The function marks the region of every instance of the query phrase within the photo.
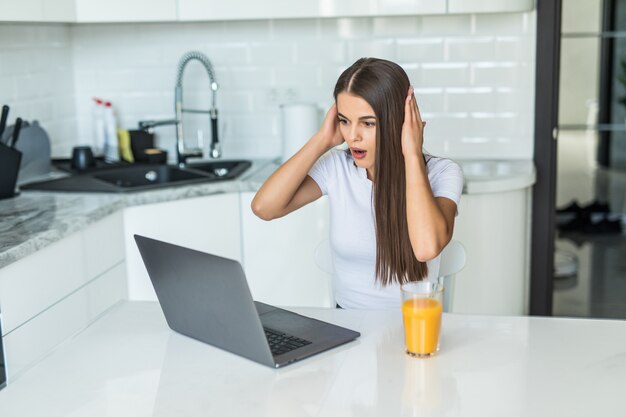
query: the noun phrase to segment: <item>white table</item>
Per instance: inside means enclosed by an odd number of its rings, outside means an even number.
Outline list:
[[[298,312],[358,330],[363,334],[357,341],[279,370],[266,367],[177,334],[168,329],[158,304],[149,302],[127,302],[118,305],[84,331],[59,347],[55,352],[21,375],[0,392],[0,417],[157,416],[424,416],[436,415],[467,416],[569,416],[626,415],[626,321],[458,315],[445,314],[440,355],[422,360],[404,355],[400,312],[355,311],[328,309],[293,309]]]

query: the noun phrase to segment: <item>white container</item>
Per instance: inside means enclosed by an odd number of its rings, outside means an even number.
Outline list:
[[[321,125],[320,120],[320,112],[316,105],[312,103],[302,103],[298,104],[289,104],[281,106],[281,129],[282,147],[281,160],[284,162],[296,153],[319,129]]]
[[[92,117],[93,139],[93,143],[98,154],[104,155],[106,146],[105,134],[104,121],[104,103],[101,99],[93,97],[93,102]]]
[[[120,160],[117,133],[117,124],[111,102],[104,102],[104,124],[105,148],[104,157],[107,162],[115,162]]]

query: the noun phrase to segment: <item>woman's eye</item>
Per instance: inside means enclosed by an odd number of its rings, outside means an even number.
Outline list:
[[[338,119],[340,124],[347,124],[347,121],[344,119]]]
[[[375,125],[375,123],[373,122],[364,122],[366,127],[374,127]]]

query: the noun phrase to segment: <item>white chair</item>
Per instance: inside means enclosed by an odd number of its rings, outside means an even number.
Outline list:
[[[441,253],[439,272],[439,281],[443,283],[444,291],[443,309],[446,313],[451,311],[454,293],[455,281],[455,275],[464,268],[466,260],[466,255],[464,246],[458,240],[451,240]]]
[[[441,253],[439,272],[439,282],[442,282],[444,286],[444,293],[443,308],[445,312],[451,311],[454,292],[455,278],[456,274],[464,268],[466,260],[466,255],[464,246],[458,240],[451,240]],[[329,240],[325,239],[319,243],[314,252],[315,262],[319,269],[332,277],[332,258]],[[331,288],[331,293],[330,300],[334,299]]]

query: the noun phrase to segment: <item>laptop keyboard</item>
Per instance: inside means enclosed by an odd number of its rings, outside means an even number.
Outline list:
[[[290,351],[312,343],[310,341],[286,334],[285,333],[264,327],[265,334],[269,344],[271,351],[273,355],[278,355],[286,353]]]

